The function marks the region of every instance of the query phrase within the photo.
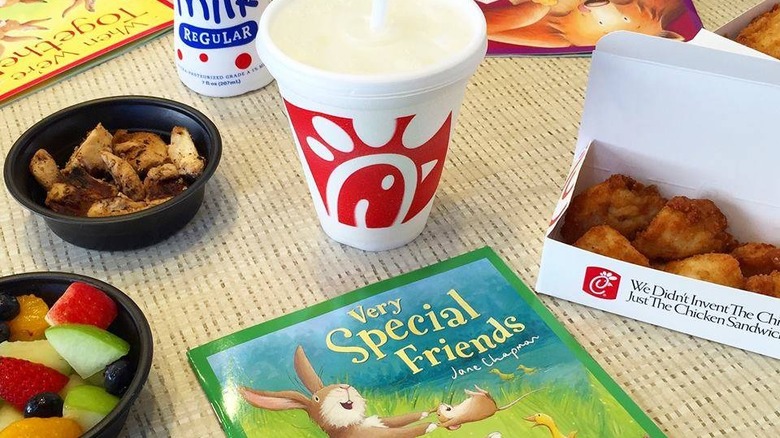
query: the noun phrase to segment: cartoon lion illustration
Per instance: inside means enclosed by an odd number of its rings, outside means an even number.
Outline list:
[[[510,0],[511,4],[497,7],[484,9],[487,23],[488,40],[496,42],[543,48],[562,48],[576,46],[594,46],[601,37],[613,31],[626,30],[651,35],[682,40],[682,36],[668,29],[668,25],[688,10],[681,0]]]

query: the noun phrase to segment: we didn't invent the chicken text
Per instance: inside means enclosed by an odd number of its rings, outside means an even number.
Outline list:
[[[501,346],[514,336],[525,331],[526,326],[513,315],[500,318],[484,315],[477,310],[457,291],[453,289],[446,293],[451,305],[435,308],[429,303],[421,304],[421,311],[402,318],[397,317],[389,319],[379,328],[367,328],[354,332],[348,328],[341,327],[330,330],[326,335],[325,340],[327,348],[335,352],[355,355],[351,360],[355,364],[366,363],[369,359],[382,360],[388,357],[387,344],[390,340],[398,342],[439,334],[438,345],[421,350],[412,342],[391,352],[406,365],[414,375],[429,367],[435,367],[443,363],[461,359],[468,359],[491,351]],[[367,308],[360,305],[348,311],[346,315],[365,325],[385,315],[397,316],[403,312],[401,298]],[[477,320],[484,320],[485,328],[484,332],[470,339],[452,340],[445,337],[446,333]]]
[[[97,45],[107,45],[111,40],[122,39],[134,34],[138,34],[148,29],[152,24],[144,19],[149,11],[137,12],[130,6],[118,7],[115,11],[97,16],[88,13],[63,23],[63,27],[44,39],[35,40],[15,50],[6,52],[0,59],[0,77],[6,76],[15,81],[23,81],[55,71],[95,51]]]

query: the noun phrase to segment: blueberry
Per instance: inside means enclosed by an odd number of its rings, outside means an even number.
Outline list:
[[[5,322],[0,322],[0,342],[4,342],[10,338],[10,329],[7,323]]]
[[[104,389],[110,394],[120,396],[126,391],[133,378],[134,372],[134,368],[127,359],[119,359],[106,367],[104,374]]]
[[[15,318],[19,314],[20,308],[17,298],[13,296],[0,293],[0,321],[9,321]]]
[[[37,417],[42,418],[61,417],[63,409],[63,400],[57,393],[47,392],[42,392],[30,398],[24,408],[24,418]]]

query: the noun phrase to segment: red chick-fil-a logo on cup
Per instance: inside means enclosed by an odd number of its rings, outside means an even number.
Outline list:
[[[597,298],[609,300],[613,300],[617,298],[621,277],[620,275],[610,270],[601,267],[589,266],[586,269],[582,288],[584,292]]]
[[[432,123],[430,116],[406,116],[384,121],[391,128],[382,140],[377,142],[361,137],[360,133],[371,132],[365,129],[365,120],[339,117],[297,107],[285,101],[286,107],[305,160],[311,173],[327,215],[342,224],[362,229],[379,229],[409,222],[429,206],[440,180],[448,147],[452,121],[451,110],[440,114],[440,122]],[[410,135],[422,129],[421,122],[426,124],[426,136]]]

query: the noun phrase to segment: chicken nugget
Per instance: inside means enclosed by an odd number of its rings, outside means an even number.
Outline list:
[[[770,274],[749,276],[746,280],[745,285],[745,290],[778,298],[780,298],[780,271],[774,271]]]
[[[591,228],[574,243],[576,247],[605,256],[642,266],[649,267],[649,260],[632,246],[628,239],[613,228],[608,225],[600,225]]]
[[[650,259],[675,260],[682,259],[694,255],[715,252],[727,252],[735,243],[733,237],[726,230],[728,226],[727,219],[714,203],[708,199],[692,199],[682,196],[670,199],[652,220],[646,229],[638,233],[633,243],[634,247]]]
[[[749,23],[736,37],[736,41],[742,44],[776,58],[780,59],[780,5],[775,5],[771,10],[758,16]]]
[[[586,231],[595,226],[605,224],[610,226],[630,240],[634,238],[637,232],[646,227],[663,206],[665,202],[654,185],[646,186],[627,176],[616,173],[603,182],[589,188],[584,192],[574,197],[569,205],[561,232],[564,239],[567,243],[572,243],[581,237]]]
[[[742,245],[734,249],[731,253],[739,262],[743,273],[747,277],[762,274],[769,274],[773,271],[780,270],[780,248],[770,244],[751,242]]]
[[[743,288],[745,281],[737,260],[729,254],[717,253],[695,255],[681,260],[670,262],[661,267],[662,270],[671,273],[735,288]]]

